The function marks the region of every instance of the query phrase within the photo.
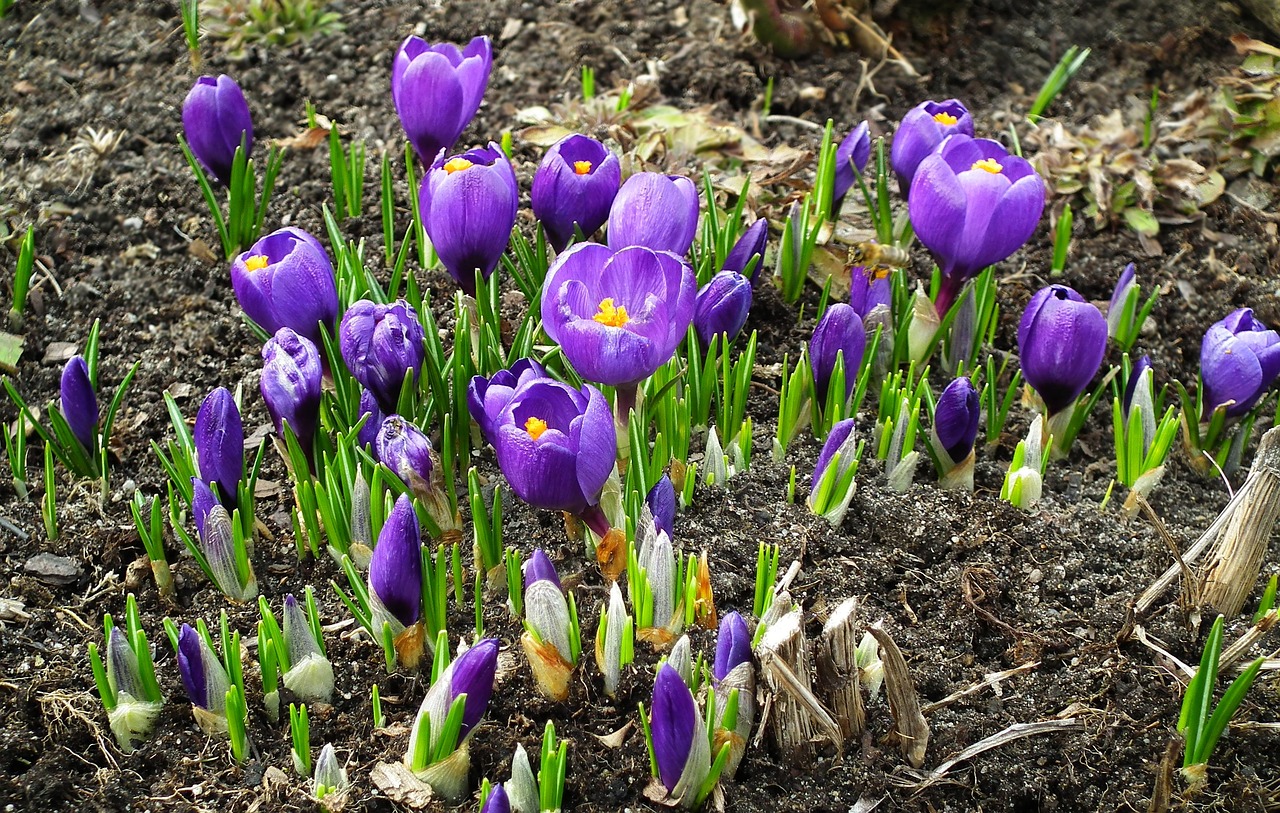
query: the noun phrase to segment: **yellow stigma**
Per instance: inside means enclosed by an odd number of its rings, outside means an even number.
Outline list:
[[[1003,169],[1002,165],[992,158],[986,158],[973,163],[971,169],[980,169],[993,174],[999,174]]]
[[[537,440],[548,428],[546,422],[536,417],[531,417],[526,420],[524,429],[532,439]]]
[[[454,157],[443,165],[443,169],[449,174],[459,171],[465,170],[473,166],[473,162],[461,157]]]
[[[936,122],[945,126],[953,126],[958,122],[958,118],[946,112],[941,112],[934,115],[933,117]]]
[[[266,255],[255,255],[247,258],[244,264],[247,271],[255,271],[263,269],[269,265],[269,261]]]
[[[582,175],[589,174],[592,169],[592,165],[590,161],[575,161],[573,165],[576,175]]]
[[[626,324],[629,320],[625,307],[621,306],[615,307],[613,298],[604,298],[599,305],[599,312],[592,317],[596,322],[613,327],[620,327]]]

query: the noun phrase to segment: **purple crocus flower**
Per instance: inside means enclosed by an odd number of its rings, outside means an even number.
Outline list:
[[[753,285],[763,276],[760,272],[763,264],[768,235],[768,222],[763,218],[759,218],[743,231],[725,259],[720,271],[731,271],[746,276],[751,280]],[[755,258],[755,265],[750,264]]]
[[[600,493],[613,468],[616,455],[616,432],[607,401],[597,389],[587,384],[580,391],[551,378],[537,378],[521,384],[504,404],[494,403],[497,412],[488,412],[489,430],[499,466],[517,496],[529,504],[542,509],[564,511],[579,515],[601,536],[608,532],[609,525],[598,505]]]
[[[390,469],[415,491],[431,482],[433,464],[432,457],[433,449],[429,439],[419,428],[398,415],[390,414],[384,419],[375,442],[376,458]]]
[[[514,171],[509,160],[497,145],[491,142],[487,147],[474,149],[448,158],[442,150],[422,180],[419,191],[420,211],[423,225],[444,267],[467,294],[475,296],[475,275],[478,270],[487,281],[498,264],[507,245],[515,222],[519,195]]]
[[[808,348],[813,377],[815,396],[819,403],[825,403],[831,378],[834,373],[838,354],[843,353],[845,377],[845,398],[850,397],[854,391],[866,343],[865,330],[861,316],[849,304],[836,303],[828,307],[815,329]]]
[[[980,396],[970,379],[962,376],[954,380],[944,389],[935,406],[933,421],[933,429],[938,445],[944,450],[954,466],[965,460],[973,449],[980,421]]]
[[[538,362],[530,358],[520,358],[508,369],[499,371],[488,379],[481,376],[474,376],[468,387],[468,406],[470,414],[480,428],[486,439],[493,443],[489,416],[498,414],[509,402],[518,388],[529,381],[547,377],[545,370]]]
[[[204,668],[202,653],[202,642],[196,630],[184,622],[179,633],[177,658],[181,680],[192,703],[202,708],[209,709],[208,683]]]
[[[417,36],[410,36],[400,45],[393,62],[391,80],[392,99],[405,132],[423,163],[432,162],[441,150],[450,150],[478,110],[486,89],[492,65],[492,46],[488,36],[474,37],[463,50],[451,43],[430,44]]]
[[[840,470],[843,471],[851,462],[847,453],[852,451],[855,423],[854,418],[846,418],[834,424],[820,452],[811,480],[811,495],[817,491],[818,487],[837,452],[841,452]]]
[[[246,156],[253,150],[253,128],[248,104],[241,90],[235,81],[225,74],[217,77],[203,76],[198,79],[184,100],[182,111],[184,134],[192,153],[203,167],[213,174],[223,186],[229,186],[236,149],[244,144]]]
[[[1010,154],[997,141],[954,135],[947,138],[938,151],[922,159],[916,172],[908,203],[910,218],[918,238],[929,250],[942,271],[943,280],[935,305],[940,315],[945,315],[966,280],[1017,251],[1034,233],[1044,207],[1045,185],[1027,160]]]
[[[851,284],[848,303],[865,322],[877,308],[892,308],[892,283],[890,276],[892,269],[878,265],[876,266],[856,266],[851,269]]]
[[[391,304],[376,304],[369,300],[360,300],[349,307],[343,316],[339,331],[341,354],[350,372],[374,396],[383,414],[396,412],[400,392],[406,379],[416,377],[425,357],[424,332],[416,312],[404,299]]]
[[[1206,421],[1218,407],[1225,405],[1227,417],[1237,417],[1245,414],[1258,402],[1280,374],[1280,335],[1253,316],[1252,308],[1240,308],[1211,326],[1204,336],[1201,349],[1202,420]]]
[[[237,300],[247,316],[267,332],[273,335],[284,327],[290,328],[319,348],[323,346],[321,325],[331,332],[338,316],[339,304],[333,266],[323,247],[315,237],[301,229],[286,227],[262,237],[232,262],[230,277]]]
[[[511,806],[506,792],[502,784],[491,787],[489,795],[479,813],[511,813]]]
[[[1126,301],[1137,287],[1136,278],[1136,265],[1131,262],[1126,265],[1121,274],[1113,291],[1106,314],[1109,335],[1115,337],[1119,328]]]
[[[610,208],[621,184],[621,168],[617,157],[601,143],[585,135],[573,134],[560,140],[548,150],[534,175],[531,194],[531,204],[535,216],[545,229],[548,239],[557,253],[563,250],[575,235],[575,224],[588,238],[607,221]]]
[[[278,435],[283,436],[285,423],[293,431],[309,461],[312,454],[313,440],[319,412],[323,371],[320,355],[315,344],[288,327],[283,327],[263,346],[262,355],[264,362],[260,384],[260,389]]]
[[[193,705],[218,715],[224,714],[225,698],[230,682],[221,661],[194,628],[184,623],[179,632],[177,652],[177,662],[182,683]]]
[[[75,438],[79,441],[86,451],[91,453],[95,446],[95,438],[98,421],[98,406],[95,392],[89,377],[87,365],[83,357],[77,355],[69,359],[62,372],[60,383],[60,411]]]
[[[664,663],[657,673],[652,702],[650,728],[655,759],[658,767],[659,779],[669,793],[674,793],[680,784],[684,789],[682,797],[691,801],[709,770],[709,746],[704,725],[691,692],[677,670],[669,663]]]
[[[220,503],[208,485],[197,477],[191,477],[191,484],[193,492],[192,501],[192,513],[194,522],[196,526],[198,539],[205,539],[205,528],[206,520],[211,510]]]
[[[835,173],[830,218],[835,219],[840,213],[845,196],[854,186],[857,176],[863,173],[869,160],[871,149],[871,142],[868,123],[864,121],[850,132],[837,147]]]
[[[670,537],[674,537],[674,523],[677,506],[676,497],[674,486],[668,474],[664,473],[646,495],[646,502],[653,516],[655,528],[665,533]]]
[[[1106,351],[1107,333],[1106,321],[1099,310],[1070,287],[1052,284],[1038,292],[1031,298],[1019,324],[1018,341],[1023,377],[1044,401],[1049,417],[1070,408],[1089,384],[1098,370]]]
[[[558,590],[561,586],[558,575],[551,560],[541,548],[536,548],[524,567],[524,584],[526,590],[537,581],[551,581]]]
[[[752,637],[742,616],[736,611],[730,611],[721,621],[717,641],[713,666],[713,677],[717,682],[722,680],[735,668],[741,664],[750,662],[752,654]]]
[[[974,123],[967,109],[959,100],[952,99],[941,102],[926,101],[909,111],[902,119],[894,135],[890,156],[890,164],[898,179],[900,193],[909,199],[909,194],[917,168],[926,157],[934,153],[945,138],[953,134],[974,135]]]
[[[688,253],[696,233],[699,203],[697,189],[688,177],[640,171],[627,179],[614,199],[608,218],[608,245],[616,250],[632,246],[642,246],[658,251],[669,251],[681,258]]]
[[[229,512],[237,506],[238,488],[244,469],[244,438],[242,420],[233,396],[226,388],[220,387],[208,394],[198,411],[193,436],[200,478],[211,486],[217,486],[217,495]]]
[[[402,494],[398,499],[381,530],[369,564],[369,590],[396,620],[407,627],[416,623],[420,615],[422,599],[422,584],[421,537],[419,523],[410,498]]]
[[[748,279],[733,271],[720,271],[697,293],[693,323],[699,339],[705,348],[716,335],[724,334],[726,346],[734,340],[745,324],[752,301],[752,285]]]
[[[452,662],[446,672],[449,681],[437,681],[446,685],[450,704],[461,695],[466,694],[461,728],[459,734],[459,742],[480,723],[487,708],[495,681],[499,643],[497,639],[489,638],[478,642]]]
[[[360,446],[372,448],[376,460],[376,440],[384,420],[384,416],[372,392],[367,389],[362,389],[359,404],[359,417],[369,416],[358,432],[357,441]]]
[[[584,242],[561,254],[550,267],[544,284],[541,311],[545,330],[584,379],[632,391],[643,380],[668,361],[686,334],[695,309],[697,286],[693,268],[676,254],[635,245],[617,251],[598,244]]]

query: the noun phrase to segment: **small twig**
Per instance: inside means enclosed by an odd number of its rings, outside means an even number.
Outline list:
[[[891,781],[896,781],[907,787],[913,786],[917,794],[943,778],[958,764],[994,748],[1031,736],[1083,728],[1083,723],[1073,717],[1071,718],[1038,721],[1032,723],[1014,724],[970,746],[941,764],[934,770],[924,775],[920,783],[910,783],[890,777]]]
[[[990,686],[994,685],[1008,678],[1033,670],[1040,665],[1039,661],[1026,663],[1007,670],[987,674],[983,679],[940,700],[923,706],[921,712],[926,715]]]
[[[1196,670],[1173,655],[1152,640],[1142,625],[1136,625],[1134,629],[1134,636],[1138,641],[1151,650],[1163,656],[1176,666],[1183,672],[1188,679],[1194,676]]]

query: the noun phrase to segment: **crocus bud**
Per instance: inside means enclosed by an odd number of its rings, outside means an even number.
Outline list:
[[[445,799],[457,802],[466,792],[469,762],[466,740],[482,719],[491,696],[497,667],[498,643],[497,639],[483,639],[455,659],[431,686],[421,705],[413,726],[406,759],[411,769]],[[456,701],[464,696],[461,724],[455,743],[443,745],[440,740],[450,709]],[[420,762],[417,755],[421,752],[436,754],[444,749],[446,755],[436,763]],[[425,736],[430,742],[420,742]]]
[[[1210,327],[1202,342],[1200,358],[1201,365],[1202,405],[1201,421],[1207,422],[1217,407],[1225,406],[1227,417],[1237,417],[1245,414],[1258,402],[1280,374],[1280,334],[1267,328],[1264,323],[1254,317],[1251,308],[1240,308]]]
[[[607,608],[602,611],[602,618],[596,641],[596,655],[597,665],[603,675],[605,692],[610,697],[615,696],[620,683],[621,669],[624,664],[624,654],[632,647],[633,629],[633,620],[629,615],[617,582],[615,580],[610,587],[610,595]]]
[[[334,689],[334,675],[332,665],[322,650],[305,612],[292,594],[287,594],[284,603],[283,636],[289,655],[289,667],[282,676],[285,687],[308,703],[330,703]]]
[[[376,440],[382,425],[384,417],[372,392],[367,389],[362,389],[359,404],[360,417],[369,416],[358,432],[357,441],[361,447],[371,447],[376,457]]]
[[[738,273],[750,279],[753,285],[763,276],[760,272],[763,264],[768,235],[768,223],[763,217],[758,219],[742,232],[737,241],[724,260],[721,270]]]
[[[849,398],[854,391],[865,348],[866,338],[862,318],[850,305],[843,303],[831,304],[815,328],[809,346],[809,356],[813,377],[815,397],[820,404],[825,403],[831,378],[835,370],[838,353],[843,354],[845,383],[845,399]]]
[[[813,513],[821,515],[834,527],[839,526],[856,491],[856,482],[849,476],[847,486],[842,487],[841,483],[858,461],[857,445],[853,418],[848,418],[834,424],[819,455],[811,481],[811,491],[806,503]],[[831,475],[834,486],[828,494],[822,487],[831,465],[838,455],[837,469]]]
[[[421,535],[418,519],[408,495],[400,495],[381,530],[369,564],[369,595],[375,634],[383,629],[384,624],[390,626],[399,660],[407,668],[415,667],[423,651],[423,632],[420,620],[422,600],[422,574]]]
[[[652,704],[650,726],[655,760],[657,764],[659,779],[669,794],[685,807],[692,808],[710,769],[710,747],[704,722],[688,687],[674,668],[665,663],[659,670],[655,682]]]
[[[357,380],[372,393],[383,414],[396,413],[398,399],[406,378],[416,378],[425,356],[424,332],[415,310],[403,299],[387,305],[361,299],[346,310],[339,331],[341,353],[348,369]]]
[[[313,780],[317,798],[341,791],[348,786],[348,778],[345,770],[337,759],[335,750],[332,744],[326,743],[321,750],[315,764]]]
[[[500,783],[492,788],[487,799],[481,809],[481,813],[512,813],[512,809],[506,792]]]
[[[468,410],[487,440],[493,442],[489,415],[496,415],[509,403],[515,392],[521,385],[535,379],[547,377],[545,370],[538,362],[530,358],[522,358],[513,363],[509,369],[499,371],[487,379],[482,376],[474,376],[468,387]]]
[[[924,158],[934,153],[945,137],[957,132],[971,137],[975,134],[973,120],[966,107],[956,99],[940,102],[926,101],[909,111],[902,119],[894,135],[890,156],[890,164],[898,179],[900,193],[907,198],[917,168]]]
[[[1122,401],[1122,407],[1123,417],[1127,420],[1136,400],[1141,400],[1140,394],[1144,388],[1148,396],[1152,388],[1153,371],[1149,356],[1143,354],[1134,365],[1127,379]],[[1147,402],[1149,408],[1154,409],[1148,397]],[[1148,440],[1151,435],[1147,435]]]
[[[536,548],[530,558],[524,565],[524,582],[526,589],[538,581],[550,581],[559,591],[561,584],[553,564],[547,555],[541,548]]]
[[[133,751],[132,743],[134,739],[144,737],[150,732],[159,713],[163,707],[163,698],[157,695],[153,697],[142,677],[137,654],[124,631],[118,626],[114,626],[107,640],[106,665],[107,681],[115,700],[115,706],[108,711],[109,725],[121,749],[127,754]]]
[[[570,676],[577,660],[576,611],[560,588],[559,579],[550,561],[541,549],[536,549],[525,567],[524,609],[526,630],[521,637],[522,648],[529,662],[540,690],[549,697],[559,702],[567,699]]]
[[[480,107],[492,66],[492,46],[488,36],[474,37],[463,50],[451,43],[429,44],[417,36],[410,36],[401,44],[394,58],[391,79],[392,99],[402,125],[419,158],[425,163],[433,161],[441,150],[450,150]]]
[[[289,227],[273,232],[261,238],[232,262],[229,275],[237,300],[247,316],[267,332],[273,334],[285,327],[290,328],[318,348],[323,346],[321,325],[331,332],[338,317],[339,303],[333,266],[324,248],[315,237],[300,229]]]
[[[1131,261],[1123,270],[1113,291],[1106,314],[1108,329],[1108,335],[1112,338],[1117,338],[1121,330],[1125,329],[1125,315],[1126,308],[1131,298],[1135,300],[1140,290],[1136,282],[1136,266]],[[1131,311],[1128,318],[1132,318]]]
[[[98,421],[98,406],[95,392],[89,378],[87,365],[83,357],[76,355],[67,362],[62,372],[60,384],[60,411],[75,437],[90,454],[95,447],[95,438]]]
[[[702,344],[706,347],[716,335],[724,334],[727,342],[732,342],[745,324],[752,301],[752,286],[749,280],[737,273],[722,271],[714,276],[697,294],[693,324]]]
[[[935,304],[939,313],[945,316],[965,282],[986,268],[1007,258],[1029,240],[1038,225],[1045,201],[1045,184],[1026,159],[1010,154],[996,141],[953,134],[935,152],[921,160],[912,183],[908,205],[911,222],[921,243],[929,250],[944,275]]]
[[[646,503],[652,514],[655,527],[669,536],[674,536],[674,523],[677,506],[674,485],[668,475],[664,473],[646,495]]]
[[[839,215],[845,196],[855,184],[857,175],[861,174],[865,169],[871,153],[871,142],[868,123],[864,121],[852,130],[837,147],[835,173],[832,200],[831,218],[835,219]]]
[[[940,483],[943,487],[972,490],[974,445],[977,435],[980,418],[980,395],[968,377],[959,377],[951,382],[943,391],[935,406],[931,431],[931,441],[939,466]]]
[[[199,409],[195,423],[193,435],[200,478],[211,486],[216,485],[218,499],[231,511],[237,506],[238,486],[243,475],[244,463],[244,437],[241,417],[231,392],[220,386],[208,395]]]
[[[240,88],[234,80],[224,74],[217,77],[200,76],[184,100],[182,111],[184,134],[192,153],[204,168],[211,172],[224,187],[230,184],[235,151],[243,143],[247,156],[253,149],[253,128],[248,104]]]
[[[491,142],[488,146],[450,157],[441,152],[423,178],[418,192],[422,223],[442,263],[465,293],[475,296],[475,275],[478,270],[486,281],[497,266],[508,243],[516,217],[519,194],[514,171],[509,160],[499,147]]]
[[[509,781],[503,784],[509,798],[511,813],[542,813],[538,787],[527,752],[522,744],[516,743],[511,763],[511,772]]]
[[[278,435],[283,436],[286,422],[295,435],[304,453],[310,458],[320,405],[323,368],[316,345],[290,328],[283,327],[263,346],[262,355],[264,362],[260,385],[260,389]]]
[[[713,666],[713,676],[716,681],[721,681],[735,668],[741,664],[750,663],[752,637],[742,616],[736,611],[731,611],[725,615],[720,624]]]
[[[249,562],[247,573],[241,573],[236,551],[235,534],[230,513],[221,503],[215,503],[209,508],[204,520],[200,535],[200,547],[216,586],[226,595],[235,601],[246,602],[256,597],[258,592],[255,574]]]
[[[193,705],[193,712],[196,720],[203,730],[210,735],[225,732],[227,728],[225,708],[225,696],[231,683],[221,661],[195,629],[184,623],[179,634],[177,659],[179,671],[184,687]]]
[[[892,305],[892,282],[890,275],[893,270],[885,266],[855,266],[850,269],[850,290],[848,303],[863,320],[865,326],[879,313],[888,313]],[[882,341],[887,337],[882,334]]]
[[[678,561],[670,537],[664,532],[656,529],[651,513],[644,507],[635,533],[638,551],[636,555],[637,564],[644,574],[652,601],[651,606],[651,619],[636,619],[641,627],[636,634],[657,646],[669,646],[684,625],[684,615],[676,612],[677,570]]]
[[[588,238],[606,222],[621,181],[621,168],[617,157],[599,142],[585,135],[573,134],[560,140],[548,150],[534,175],[531,194],[532,209],[556,252],[562,251],[575,236],[575,225]]]
[[[498,465],[517,496],[534,507],[583,515],[587,509],[598,505],[601,491],[613,468],[616,455],[616,431],[608,403],[597,389],[587,384],[580,391],[550,378],[535,378],[521,385],[497,413],[488,414]],[[601,536],[610,529],[593,527]]]
[[[1106,351],[1107,333],[1106,321],[1099,310],[1068,286],[1051,285],[1038,292],[1031,298],[1019,324],[1018,341],[1022,371],[1026,381],[1040,396],[1050,417],[1069,409],[1088,386],[1098,370]]]
[[[375,445],[378,460],[385,465],[416,492],[430,487],[433,468],[433,450],[429,439],[421,430],[398,415],[391,414],[386,417],[378,434]]]
[[[197,477],[191,477],[191,483],[193,491],[192,502],[192,514],[199,538],[204,539],[206,520],[213,507],[220,504],[218,500],[208,485]]]
[[[656,251],[669,251],[681,257],[688,253],[696,233],[699,204],[697,189],[692,181],[687,177],[640,171],[627,179],[613,201],[608,218],[608,244],[614,251],[631,246],[643,246]]]
[[[734,776],[743,756],[754,718],[755,706],[755,674],[752,659],[752,639],[744,618],[735,611],[726,615],[720,625],[713,667],[713,676],[716,681],[713,750],[716,754],[725,743],[730,745],[729,757],[725,766],[725,776]],[[728,719],[730,694],[737,690],[737,719]]]
[[[585,242],[561,254],[549,268],[543,290],[541,310],[544,328],[584,379],[612,386],[635,386],[667,362],[686,334],[694,312],[697,293],[696,278],[689,264],[672,252],[636,245],[621,250]],[[651,214],[651,222],[666,222],[672,218],[667,212]]]

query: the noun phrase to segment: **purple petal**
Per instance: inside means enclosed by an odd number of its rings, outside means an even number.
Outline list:
[[[219,387],[210,393],[202,403],[195,422],[193,437],[200,476],[206,483],[217,486],[217,495],[229,512],[237,506],[238,485],[243,475],[244,463],[244,437],[241,417],[232,395],[226,388]]]
[[[204,709],[209,709],[208,685],[204,667],[202,645],[199,635],[190,625],[183,623],[179,634],[177,659],[180,676],[187,694],[193,704]]]
[[[422,579],[421,538],[418,519],[408,495],[400,495],[382,528],[369,565],[369,586],[390,613],[405,626],[410,626],[419,619],[422,599]]]
[[[720,624],[713,667],[713,675],[716,681],[724,680],[725,676],[740,664],[750,662],[752,653],[751,644],[751,636],[744,619],[737,611],[732,611],[724,616]]]
[[[69,359],[63,369],[60,381],[60,410],[72,433],[88,453],[92,454],[96,446],[95,438],[98,421],[98,408],[96,394],[90,381],[86,362],[81,356],[77,355]]]
[[[489,703],[495,680],[499,643],[497,639],[490,638],[481,640],[457,658],[452,665],[451,672],[452,681],[451,685],[453,698],[465,693],[467,697],[464,705],[463,720],[459,736],[460,740],[481,721]]]
[[[695,730],[695,718],[698,712],[691,693],[677,671],[670,664],[663,664],[655,680],[650,723],[655,758],[658,764],[659,778],[669,792],[674,790],[680,778],[692,747]]]

